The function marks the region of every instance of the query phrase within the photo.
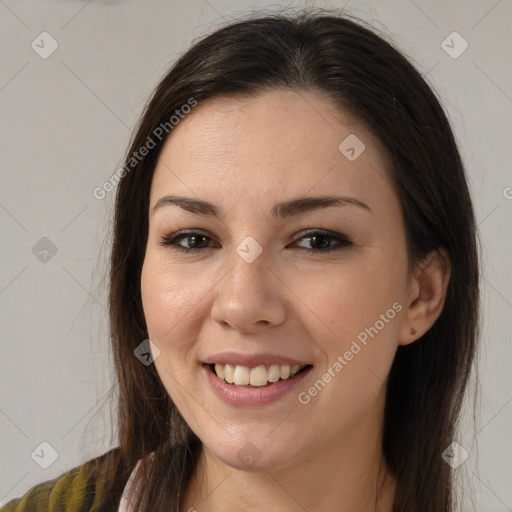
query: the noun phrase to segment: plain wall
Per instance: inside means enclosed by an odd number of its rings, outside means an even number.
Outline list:
[[[0,2],[0,105],[1,119],[0,160],[1,164],[0,223],[2,256],[0,271],[0,308],[2,340],[0,407],[0,504],[20,495],[37,483],[53,478],[112,447],[108,394],[111,386],[105,276],[114,191],[98,201],[92,191],[106,181],[121,164],[133,127],[149,94],[170,65],[195,39],[253,9],[276,9],[286,6],[342,7],[381,28],[417,65],[437,91],[451,119],[469,174],[482,241],[484,268],[483,281],[484,303],[480,366],[481,396],[477,426],[473,427],[468,413],[462,421],[461,442],[470,456],[458,472],[466,477],[464,488],[473,489],[479,512],[512,511],[512,438],[511,320],[512,316],[511,230],[512,212],[511,133],[512,95],[511,36],[512,3],[507,1],[437,1],[415,0],[274,3],[219,0],[162,1],[109,0],[4,0]],[[45,441],[59,453],[55,462],[43,470],[30,455]],[[459,57],[453,59],[441,45],[454,30],[470,45]],[[31,45],[44,54],[53,42],[41,32],[48,32],[59,45],[55,52],[43,59]],[[452,53],[462,49],[463,40],[451,38]],[[44,458],[52,452],[43,446]]]

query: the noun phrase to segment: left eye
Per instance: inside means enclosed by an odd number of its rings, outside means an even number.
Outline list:
[[[212,238],[206,235],[196,231],[181,231],[174,234],[165,236],[161,240],[159,245],[169,247],[179,252],[190,253],[197,252],[210,247],[221,247],[219,243],[213,242]],[[297,239],[293,243],[304,241],[313,246],[309,248],[298,246],[299,249],[315,253],[323,253],[343,248],[353,244],[345,235],[322,230],[314,230]],[[182,245],[182,241],[186,241],[187,246]],[[210,245],[209,241],[214,243]]]
[[[301,247],[301,249],[314,252],[327,252],[333,250],[339,249],[343,247],[352,245],[352,242],[344,235],[336,233],[332,233],[327,231],[320,231],[316,230],[309,233],[296,240],[296,242],[304,240],[308,241],[307,243],[313,245],[312,249]]]

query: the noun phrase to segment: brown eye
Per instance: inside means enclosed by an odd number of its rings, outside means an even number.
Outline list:
[[[212,247],[212,245],[208,245],[208,241],[213,241],[210,237],[202,233],[195,231],[181,231],[172,235],[168,235],[162,238],[159,245],[164,246],[170,246],[174,250],[181,252],[190,253],[199,251],[205,248]],[[181,244],[185,241],[185,245]]]
[[[301,247],[300,248],[310,252],[327,252],[339,249],[343,247],[352,245],[352,242],[344,235],[327,231],[316,230],[310,232],[306,235],[298,239],[295,243],[305,240],[309,244],[311,248]]]
[[[159,245],[172,248],[174,250],[185,253],[196,253],[204,249],[215,247],[221,247],[219,243],[214,242],[212,238],[198,231],[180,231],[173,234],[164,236],[159,243]],[[305,251],[315,253],[324,253],[344,247],[352,245],[352,243],[345,235],[322,230],[313,230],[295,241],[294,243],[305,241],[311,247],[304,247],[299,245],[298,248]]]

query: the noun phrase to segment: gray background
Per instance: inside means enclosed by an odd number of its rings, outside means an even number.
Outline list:
[[[192,0],[187,2],[118,0],[0,0],[0,109],[1,115],[0,160],[1,164],[0,221],[2,255],[0,271],[0,317],[2,332],[0,411],[0,504],[22,493],[35,484],[55,477],[112,447],[108,393],[112,385],[105,304],[108,236],[114,192],[101,201],[93,198],[93,189],[102,185],[120,165],[133,127],[149,94],[168,67],[197,38],[251,10],[295,6],[342,7],[381,28],[416,64],[439,93],[452,121],[468,169],[480,228],[484,263],[484,313],[480,362],[481,398],[476,425],[466,411],[458,440],[470,456],[457,472],[466,494],[474,493],[477,510],[484,512],[512,511],[512,436],[511,322],[512,314],[511,238],[512,202],[511,144],[512,82],[511,64],[512,4],[510,0],[437,1],[417,0],[266,3],[262,1]],[[447,54],[441,43],[456,30],[470,46],[456,59]],[[51,40],[39,35],[46,30],[58,44],[58,49],[44,60],[31,46],[34,40],[39,52],[49,51]],[[447,42],[458,54],[464,41],[451,38]],[[46,470],[39,466],[52,462],[52,449],[39,443],[48,442],[59,455]]]

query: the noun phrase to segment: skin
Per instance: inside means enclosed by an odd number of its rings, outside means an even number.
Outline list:
[[[334,510],[344,512],[391,511],[396,482],[382,460],[381,442],[386,380],[398,346],[413,342],[429,329],[442,311],[450,266],[444,253],[434,253],[409,275],[404,225],[399,200],[390,180],[384,149],[359,119],[335,106],[322,93],[273,89],[252,97],[219,97],[195,108],[174,130],[166,142],[155,169],[150,196],[149,234],[141,279],[143,303],[149,336],[161,352],[154,362],[166,390],[204,447],[185,497],[185,511],[192,507],[201,512],[270,510],[274,512]],[[313,369],[297,389],[275,403],[256,407],[237,407],[219,400],[200,373],[202,362],[212,354],[227,350],[251,353],[268,351],[312,363]],[[402,308],[307,405],[298,402],[298,392],[308,390],[366,328],[371,326],[397,302]],[[327,195],[349,196],[365,203],[370,210],[350,204],[313,210],[279,220],[269,216],[274,204],[289,199]],[[157,200],[168,194],[188,196],[212,202],[223,212],[220,218],[195,214],[172,204],[153,210]],[[186,254],[158,244],[164,236],[193,227],[209,238],[199,240],[199,252]],[[347,236],[353,244],[322,254],[311,249],[336,245],[336,238],[315,244],[305,230],[323,229]],[[365,150],[352,162],[337,147],[351,133],[365,143]],[[242,259],[235,249],[250,235],[264,250],[251,264]],[[258,448],[261,458],[249,469],[236,453],[250,441]],[[178,242],[184,248],[194,246],[189,237]]]

